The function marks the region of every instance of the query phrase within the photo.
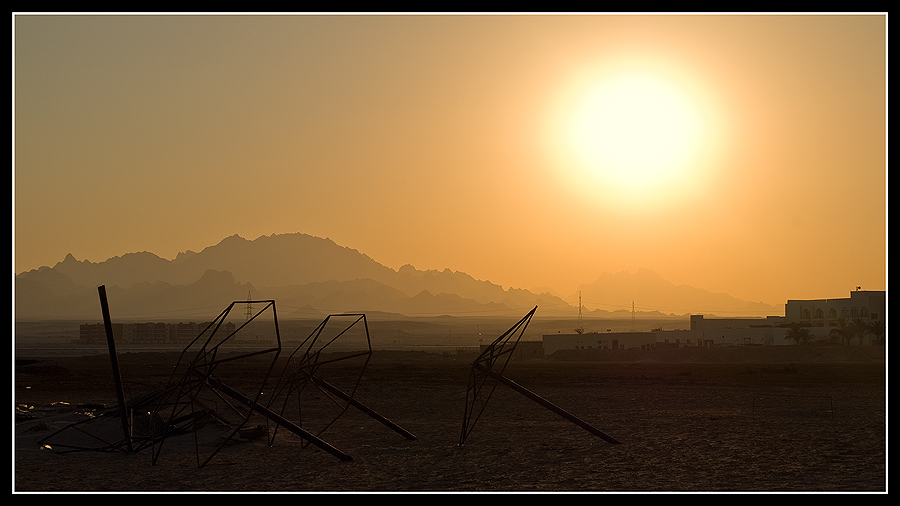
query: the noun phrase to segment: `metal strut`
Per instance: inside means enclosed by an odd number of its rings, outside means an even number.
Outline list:
[[[258,413],[286,428],[297,435],[310,441],[315,445],[343,461],[350,461],[354,459],[350,456],[305,430],[237,391],[218,380],[207,375],[204,379],[217,389],[223,392],[247,406],[253,411]]]
[[[100,285],[98,289],[108,346],[109,354],[116,392],[122,428],[125,439],[126,447],[130,454],[133,450],[131,440],[123,387],[120,372],[116,351],[115,344],[106,292],[105,285]]]
[[[502,374],[511,357],[514,350],[536,310],[536,306],[505,333],[499,337],[480,354],[472,364],[467,395],[467,402],[463,420],[463,426],[458,446],[462,446],[484,410],[497,383],[502,383],[586,430],[610,443],[619,444],[619,441],[559,407],[516,383]],[[493,383],[486,393],[482,393],[489,378]],[[506,357],[497,371],[495,365],[504,356]]]

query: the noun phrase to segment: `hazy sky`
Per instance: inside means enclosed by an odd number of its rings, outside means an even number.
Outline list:
[[[234,233],[251,240],[263,235],[300,232],[333,239],[395,269],[409,263],[420,269],[453,269],[512,288],[548,287],[566,296],[605,273],[651,268],[669,281],[779,305],[788,299],[845,297],[854,288],[886,289],[886,17],[882,15],[474,15],[87,16],[14,15],[14,272],[59,263],[67,253],[94,262],[139,250],[171,259],[180,251],[203,249]]]

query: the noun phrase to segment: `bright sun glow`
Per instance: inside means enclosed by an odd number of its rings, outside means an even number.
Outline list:
[[[673,88],[650,78],[639,76],[622,76],[599,84],[582,99],[570,122],[568,135],[574,151],[582,163],[617,188],[658,186],[682,175],[698,144],[699,122],[696,113],[686,99]]]
[[[604,66],[602,71],[574,76],[563,86],[553,106],[547,137],[551,144],[552,162],[555,169],[582,196],[603,205],[649,209],[688,199],[702,183],[716,144],[721,144],[721,135],[715,132],[708,98],[699,93],[696,84],[666,66],[626,64]]]

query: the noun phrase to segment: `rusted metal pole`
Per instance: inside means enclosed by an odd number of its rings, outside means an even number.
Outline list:
[[[618,440],[606,434],[584,421],[578,418],[543,398],[521,386],[509,379],[495,372],[483,365],[476,363],[473,367],[521,393],[527,397],[547,408],[588,431],[610,443],[617,444],[621,444]]]
[[[194,371],[207,381],[215,388],[222,391],[228,395],[244,404],[252,410],[257,412],[293,432],[297,435],[310,441],[315,445],[343,461],[353,461],[352,457],[348,455],[312,434],[286,419],[225,384],[219,380],[210,376],[204,375],[198,371]]]
[[[124,395],[116,351],[106,292],[105,285],[100,285],[98,289],[102,312],[106,333],[109,353],[121,419],[121,423],[127,447],[129,453],[133,452]]]
[[[410,440],[417,440],[416,436],[375,411],[359,402],[350,396],[321,378],[309,375],[312,381],[317,385],[331,392],[350,404],[406,438]]]

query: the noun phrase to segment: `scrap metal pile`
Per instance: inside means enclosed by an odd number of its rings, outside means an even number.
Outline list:
[[[104,286],[99,289],[119,408],[66,426],[38,442],[54,451],[151,452],[154,465],[168,447],[192,445],[200,468],[209,463],[223,448],[240,441],[266,437],[269,446],[273,445],[277,434],[286,431],[300,438],[302,448],[311,444],[343,461],[353,460],[350,455],[324,440],[323,436],[352,406],[411,441],[417,437],[357,400],[356,393],[373,352],[365,314],[328,315],[287,358],[279,374],[275,373],[283,349],[274,300],[234,301],[183,349],[166,385],[126,401],[121,383]],[[610,443],[620,442],[504,376],[504,371],[537,306],[481,352],[471,366],[459,446],[464,444],[498,384],[503,384]],[[234,310],[246,303],[245,322],[235,326]],[[341,374],[328,375],[337,369]]]
[[[265,434],[271,446],[280,428],[299,436],[304,445],[312,444],[342,460],[352,460],[351,456],[322,439],[322,434],[352,406],[409,439],[417,439],[413,435],[354,398],[372,351],[365,314],[330,315],[290,354],[277,380],[274,373],[282,348],[274,300],[234,301],[183,350],[166,386],[125,402],[111,332],[107,331],[120,408],[67,426],[38,442],[56,451],[151,451],[154,465],[175,437],[192,435],[198,466],[203,468],[222,449],[235,442]],[[247,304],[246,321],[232,330],[225,323],[235,308]],[[323,372],[336,363],[356,373],[338,378],[344,385],[324,376]],[[100,295],[107,329],[109,320],[104,287],[100,286]],[[244,343],[240,347],[228,346],[236,342]],[[275,339],[258,339],[261,334]],[[256,348],[251,343],[264,343]]]

